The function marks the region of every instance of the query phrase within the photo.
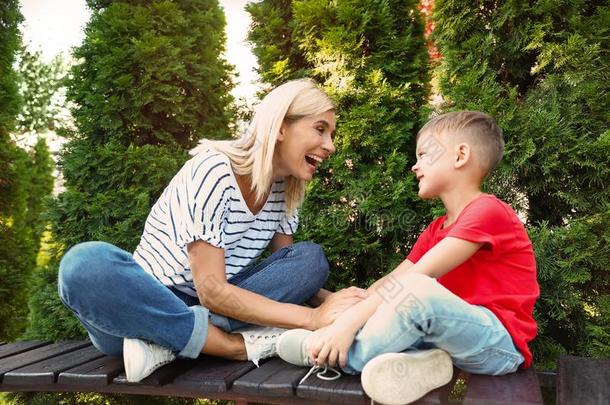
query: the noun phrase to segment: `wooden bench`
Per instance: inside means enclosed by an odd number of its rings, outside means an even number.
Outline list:
[[[233,400],[238,404],[257,403],[286,404],[369,404],[370,400],[363,391],[358,376],[345,375],[336,381],[324,381],[312,376],[302,384],[297,383],[308,370],[290,365],[277,358],[267,361],[258,369],[250,362],[231,361],[209,356],[202,356],[196,360],[178,360],[161,368],[140,383],[130,383],[125,380],[122,359],[103,355],[87,341],[73,341],[53,343],[37,341],[0,344],[0,391],[13,392],[35,391],[40,392],[64,391],[138,394]],[[454,373],[454,380],[445,386],[431,392],[416,403],[421,404],[444,404],[449,402],[451,397],[452,404],[515,404],[524,405],[543,404],[537,373],[531,369],[500,377],[469,375],[459,372]],[[560,397],[570,401],[568,391],[561,390]],[[564,368],[569,369],[573,359],[569,359]],[[585,402],[561,402],[565,404],[586,404]],[[600,398],[608,400],[603,392]],[[610,402],[595,402],[606,405]]]

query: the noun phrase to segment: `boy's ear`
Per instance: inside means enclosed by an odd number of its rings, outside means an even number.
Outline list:
[[[459,168],[463,167],[471,158],[471,146],[467,143],[461,143],[455,146],[455,158],[454,167]]]

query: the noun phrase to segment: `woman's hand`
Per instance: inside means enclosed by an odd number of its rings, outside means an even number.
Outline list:
[[[307,346],[310,357],[314,363],[320,366],[327,363],[330,367],[338,365],[343,368],[346,367],[348,352],[358,330],[350,322],[340,318],[332,324],[316,331],[308,338]]]
[[[313,315],[310,324],[310,330],[315,330],[329,325],[333,322],[346,310],[366,298],[367,294],[366,290],[355,287],[350,287],[341,290],[328,296],[321,305],[313,310]]]

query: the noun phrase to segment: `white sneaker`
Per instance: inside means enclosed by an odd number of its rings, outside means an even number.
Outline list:
[[[363,368],[361,378],[363,389],[373,401],[389,405],[397,405],[410,403],[420,398],[429,392],[450,382],[453,374],[453,365],[450,357],[445,351],[438,349],[403,353],[386,353],[372,359]]]
[[[250,328],[237,331],[235,333],[239,333],[243,336],[248,360],[252,361],[258,368],[259,365],[259,361],[270,357],[277,356],[277,351],[276,344],[280,335],[287,329],[257,326]]]
[[[341,377],[341,373],[337,369],[330,367],[326,364],[321,366],[314,364],[309,356],[306,345],[306,340],[314,332],[304,329],[292,329],[282,334],[277,344],[277,350],[278,356],[288,363],[299,366],[312,367],[309,371],[299,382],[299,384],[303,383],[310,376],[315,373],[317,377],[323,380],[332,381]],[[328,375],[329,371],[335,375]]]
[[[170,350],[158,345],[138,339],[124,338],[123,343],[123,355],[126,377],[129,382],[138,382],[145,378],[160,367],[173,361],[176,357]]]

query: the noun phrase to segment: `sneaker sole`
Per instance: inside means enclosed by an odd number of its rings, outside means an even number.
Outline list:
[[[132,373],[133,365],[129,356],[125,356],[125,353],[132,351],[135,344],[131,339],[126,339],[126,337],[123,341],[123,353],[124,369],[128,382],[138,382],[142,379],[137,379]]]
[[[364,391],[374,401],[389,405],[397,405],[410,403],[420,398],[429,392],[450,382],[453,375],[453,367],[451,359],[447,353],[439,349],[433,349],[420,352],[408,353],[388,353],[376,357],[367,363],[363,369],[361,378]]]

